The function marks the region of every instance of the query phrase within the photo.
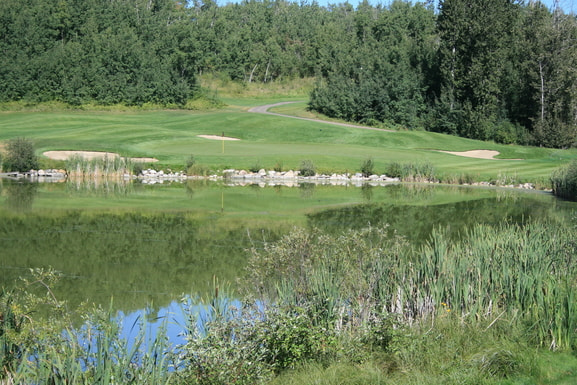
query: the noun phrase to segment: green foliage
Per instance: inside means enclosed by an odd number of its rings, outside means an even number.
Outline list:
[[[278,373],[286,369],[292,369],[309,361],[323,362],[334,354],[335,337],[332,331],[315,324],[314,319],[305,308],[290,308],[275,308],[267,309],[262,326],[257,329],[258,337],[261,343],[266,348],[264,360]]]
[[[26,325],[30,320],[29,316],[21,308],[15,299],[14,293],[1,289],[0,295],[0,379],[4,379],[9,373],[13,372],[18,361],[22,359],[25,347],[21,338],[21,334]]]
[[[191,154],[186,160],[185,165],[185,170],[187,170],[189,169],[196,164],[196,160],[194,156],[194,155]]]
[[[110,4],[100,1],[85,3],[64,2],[47,4],[36,0],[25,3],[9,0],[0,5],[0,16],[5,27],[0,39],[0,46],[5,53],[0,60],[1,101],[25,100],[34,103],[48,101],[58,101],[77,106],[89,103],[108,105],[118,104],[137,105],[152,103],[164,106],[184,106],[196,91],[194,72],[189,55],[181,50],[185,37],[183,30],[186,17],[184,9],[173,2],[164,0],[155,2],[155,7],[141,3],[135,5],[128,1],[120,1]]]
[[[137,176],[142,174],[143,170],[144,170],[144,166],[142,162],[134,162],[134,164],[132,168],[132,174]]]
[[[315,176],[316,174],[316,168],[312,160],[302,160],[299,167],[299,175],[304,177],[308,177]]]
[[[364,177],[369,177],[369,176],[374,174],[374,162],[372,158],[367,158],[369,159],[364,160],[361,165],[361,172]]]
[[[263,168],[259,160],[256,161],[256,162],[249,167],[249,171],[253,173],[257,173],[258,172]]]
[[[267,293],[267,282],[278,282],[275,295],[282,303],[307,304],[320,325],[339,325],[339,330],[347,330],[364,325],[374,317],[378,317],[382,309],[398,314],[404,321],[423,320],[449,312],[473,323],[479,318],[494,317],[500,314],[515,318],[517,327],[525,327],[532,336],[532,343],[555,348],[569,349],[574,345],[577,337],[574,327],[577,323],[577,313],[573,303],[577,289],[571,280],[577,265],[572,256],[575,251],[571,228],[561,228],[539,224],[528,224],[522,228],[514,225],[491,227],[480,225],[475,227],[458,242],[453,242],[442,232],[435,231],[426,245],[416,251],[406,246],[402,240],[392,237],[381,229],[364,229],[339,237],[316,233],[296,232],[260,252],[255,250],[250,263],[254,285]],[[518,271],[527,272],[519,276]]]
[[[198,315],[189,326],[187,342],[184,347],[186,366],[182,377],[200,384],[227,384],[231,383],[250,384],[263,383],[282,371],[295,368],[309,361],[321,362],[334,354],[334,336],[331,331],[315,324],[305,308],[262,305],[264,309],[254,304],[243,303],[239,309],[231,305],[215,306],[216,296],[208,305],[203,316]]]
[[[101,158],[88,159],[80,155],[74,155],[66,160],[65,165],[67,172],[70,177],[78,177],[82,178],[103,176],[108,177],[122,177],[135,168],[135,162],[128,158],[118,156],[114,154],[105,154],[105,156]]]
[[[406,182],[430,182],[436,180],[435,168],[430,162],[408,163],[391,162],[386,169],[386,175],[390,177],[397,178]]]
[[[30,139],[22,138],[17,138],[8,141],[6,145],[6,155],[3,162],[3,168],[7,171],[13,171],[26,172],[32,170],[37,170],[39,165],[37,155],[36,157],[34,144]]]
[[[186,174],[192,176],[208,176],[210,175],[212,171],[210,167],[206,165],[196,163],[190,167],[186,169]]]
[[[274,171],[277,172],[282,172],[283,170],[283,162],[280,160],[276,162],[274,167],[273,168]]]
[[[561,168],[554,171],[551,176],[551,181],[554,194],[559,197],[571,200],[577,200],[577,160],[574,160],[564,167]]]

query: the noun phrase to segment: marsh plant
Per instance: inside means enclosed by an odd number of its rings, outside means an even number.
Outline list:
[[[554,171],[551,176],[551,182],[554,194],[559,197],[571,200],[577,200],[577,160],[573,160],[571,163],[561,168]]]
[[[532,223],[524,226],[512,225],[487,226],[478,225],[468,232],[460,242],[455,242],[442,230],[434,231],[429,241],[417,249],[412,248],[401,238],[389,235],[384,228],[372,228],[356,230],[340,236],[330,236],[321,232],[297,230],[274,244],[267,244],[263,250],[254,250],[249,264],[253,285],[266,297],[297,306],[307,304],[320,324],[336,327],[340,330],[353,330],[384,311],[398,315],[404,324],[409,325],[433,320],[448,309],[463,320],[474,323],[478,320],[498,320],[504,318],[518,325],[529,325],[527,331],[535,344],[555,349],[570,349],[576,345],[577,315],[577,286],[573,279],[577,272],[577,247],[573,239],[572,229],[549,225]]]
[[[458,378],[466,383],[498,383],[503,379],[532,374],[535,347],[569,351],[577,347],[577,286],[574,279],[577,273],[577,246],[574,240],[574,229],[560,224],[529,223],[522,226],[507,224],[495,226],[477,225],[455,242],[442,228],[434,231],[426,245],[414,246],[384,227],[371,227],[332,234],[313,229],[297,228],[276,241],[255,245],[250,251],[246,277],[247,290],[242,300],[232,300],[234,295],[215,282],[212,295],[200,301],[183,298],[185,343],[178,347],[169,346],[162,327],[153,340],[145,343],[144,316],[133,326],[138,333],[133,342],[120,338],[118,325],[110,309],[95,308],[81,313],[86,324],[82,329],[73,328],[67,306],[56,300],[50,288],[49,275],[42,274],[26,283],[47,289],[44,297],[4,295],[0,299],[3,332],[0,336],[3,358],[2,377],[12,383],[113,383],[260,384],[281,379],[299,369],[321,373],[327,368],[364,367],[368,362],[378,366],[378,373],[405,378],[405,383],[447,383],[442,380]],[[53,317],[46,322],[31,322],[32,309],[42,303],[51,305]],[[429,381],[431,374],[438,376],[436,382]]]
[[[134,168],[134,162],[128,158],[111,155],[106,154],[103,158],[88,159],[78,155],[73,156],[66,161],[66,169],[69,177],[75,178],[100,177],[124,177],[124,175],[131,173]]]
[[[432,182],[436,181],[436,178],[434,166],[429,162],[407,162],[409,163],[391,162],[386,169],[386,175],[390,177],[397,178],[405,182]]]

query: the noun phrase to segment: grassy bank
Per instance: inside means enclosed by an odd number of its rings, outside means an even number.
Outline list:
[[[213,80],[206,85],[208,90],[226,102],[227,106],[218,110],[192,111],[133,110],[125,111],[79,111],[65,110],[0,112],[0,142],[15,137],[28,137],[35,142],[39,155],[48,150],[82,150],[115,152],[124,157],[153,157],[159,159],[158,168],[184,169],[187,158],[193,155],[197,163],[216,172],[227,168],[248,169],[257,164],[270,169],[281,163],[284,170],[297,169],[304,159],[313,161],[319,172],[358,172],[363,162],[369,157],[373,160],[375,173],[384,173],[390,162],[428,162],[435,168],[439,179],[454,180],[466,175],[469,179],[489,181],[503,176],[526,182],[547,180],[552,171],[577,156],[577,151],[500,145],[421,131],[403,131],[389,132],[369,130],[246,112],[249,107],[287,100],[304,100],[308,84],[279,86],[268,92],[250,85],[244,87],[223,85]],[[498,160],[473,159],[447,154],[438,151],[466,151],[480,149],[500,151]],[[297,116],[310,116],[303,102],[274,110]],[[197,135],[223,135],[241,139],[228,142],[201,138]],[[43,157],[43,167],[62,166],[63,162],[51,161]]]
[[[70,383],[263,384],[329,384],[333,383],[416,384],[571,384],[577,379],[577,360],[573,354],[576,342],[575,273],[573,227],[529,224],[525,225],[477,226],[461,242],[449,242],[442,230],[433,235],[428,245],[413,247],[401,239],[388,236],[376,227],[334,235],[297,229],[280,240],[254,250],[246,278],[256,290],[247,291],[242,302],[230,303],[231,293],[216,282],[212,294],[200,301],[186,296],[182,303],[186,321],[181,324],[186,340],[177,351],[161,337],[147,338],[144,316],[132,326],[134,341],[120,339],[118,325],[110,320],[112,313],[99,309],[80,310],[88,326],[78,331],[70,325],[70,309],[55,299],[50,289],[52,273],[39,271],[27,285],[46,289],[46,296],[34,297],[24,292],[0,293],[3,335],[2,375],[11,383]],[[47,321],[37,318],[32,323],[28,313],[39,305],[48,305],[53,310]],[[161,334],[170,319],[164,318],[159,329]],[[68,333],[80,333],[81,338],[68,338]]]

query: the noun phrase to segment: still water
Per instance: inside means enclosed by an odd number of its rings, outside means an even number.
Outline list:
[[[546,193],[505,189],[420,185],[393,185],[350,187],[305,184],[295,187],[228,186],[222,183],[202,181],[151,186],[134,183],[103,182],[39,184],[0,180],[0,287],[10,288],[22,284],[20,277],[28,277],[30,268],[52,268],[62,273],[62,278],[53,289],[56,296],[74,307],[84,302],[109,306],[112,298],[114,310],[135,318],[144,313],[175,312],[182,294],[202,296],[211,290],[216,279],[240,290],[250,250],[277,239],[295,226],[316,227],[333,233],[352,228],[389,225],[389,229],[417,243],[426,241],[434,227],[448,228],[454,237],[462,236],[467,228],[477,223],[495,224],[505,221],[521,223],[531,220],[564,221],[573,220],[577,204],[558,200]]]

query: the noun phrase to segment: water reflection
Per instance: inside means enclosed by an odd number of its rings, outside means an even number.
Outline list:
[[[475,223],[523,222],[534,219],[561,220],[576,204],[558,201],[548,195],[505,190],[417,185],[366,185],[361,188],[308,184],[295,188],[277,185],[273,187],[228,186],[222,183],[190,180],[186,182],[152,186],[135,183],[113,183],[107,181],[44,185],[3,182],[0,203],[0,286],[11,287],[18,284],[20,276],[26,276],[28,268],[51,266],[65,276],[54,290],[59,298],[70,302],[73,306],[85,301],[106,305],[113,296],[116,308],[128,313],[152,303],[159,309],[185,293],[201,293],[209,290],[214,276],[234,284],[243,275],[250,249],[263,247],[265,241],[274,241],[296,226],[316,227],[332,232],[388,224],[390,229],[418,243],[426,240],[434,227],[447,227],[456,237]]]
[[[130,180],[126,180],[119,178],[91,177],[75,177],[73,178],[68,178],[65,183],[67,192],[72,195],[83,196],[90,196],[113,197],[125,196],[134,193],[136,184]]]
[[[301,183],[299,187],[300,195],[302,199],[310,199],[314,196],[315,188],[316,185],[313,183]]]
[[[22,212],[31,210],[38,191],[38,183],[32,182],[25,179],[20,179],[16,181],[11,181],[2,184],[3,186],[1,193],[6,196],[5,202],[5,206],[11,210],[18,212]]]
[[[361,195],[364,201],[369,202],[372,200],[373,196],[373,186],[369,184],[364,184],[361,188]]]

